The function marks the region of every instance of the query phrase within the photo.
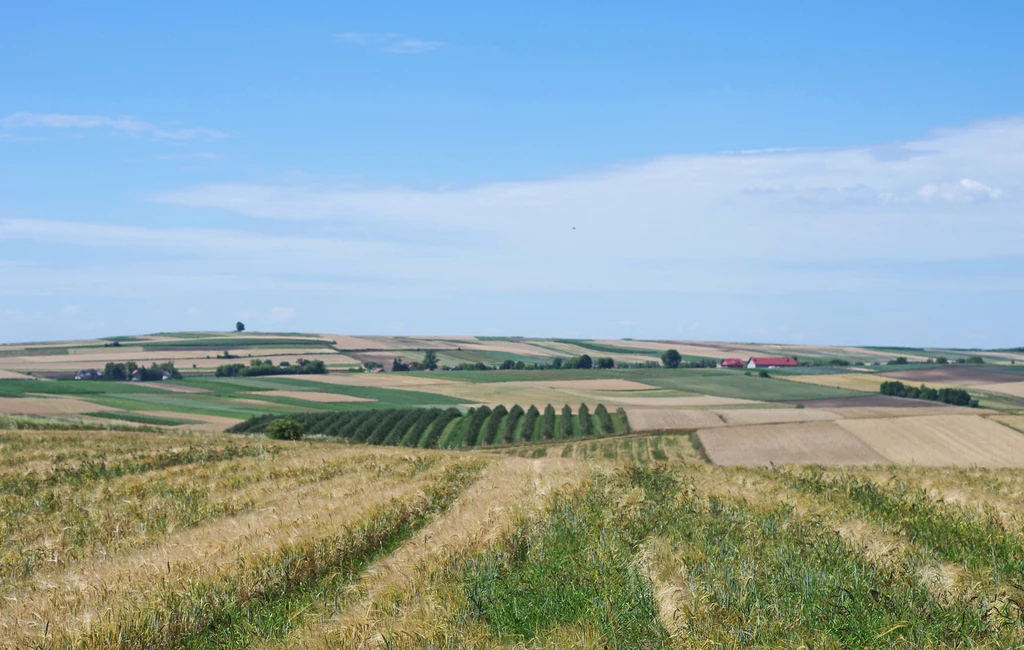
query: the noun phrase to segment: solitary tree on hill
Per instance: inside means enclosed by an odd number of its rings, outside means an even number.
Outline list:
[[[236,322],[236,331],[239,332],[243,332],[245,329],[245,325],[241,321],[237,321],[239,322]]]
[[[435,350],[426,350],[423,360],[420,365],[425,370],[436,370],[438,367],[438,356]]]
[[[669,349],[663,353],[661,357],[663,365],[668,368],[678,368],[682,360],[681,354],[676,349]]]

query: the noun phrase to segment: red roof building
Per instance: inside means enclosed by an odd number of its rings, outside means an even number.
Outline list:
[[[791,367],[795,367],[799,365],[797,359],[792,357],[751,357],[747,363],[746,367],[751,369],[758,368],[768,368]]]
[[[733,358],[728,359],[723,359],[719,367],[726,368],[740,368],[744,367],[744,363],[741,359]]]

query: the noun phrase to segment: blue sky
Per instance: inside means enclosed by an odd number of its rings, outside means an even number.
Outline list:
[[[1024,86],[1017,82],[1024,58],[1018,32],[1024,5],[1008,2],[811,3],[807,2],[307,3],[254,8],[250,3],[17,3],[0,23],[0,342],[226,327],[242,318],[251,329],[391,334],[484,334],[669,338],[816,343],[1005,347],[1024,345]]]

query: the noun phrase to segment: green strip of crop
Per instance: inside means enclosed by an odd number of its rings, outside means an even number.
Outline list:
[[[542,522],[521,521],[514,532],[484,554],[452,563],[452,578],[463,585],[465,598],[461,615],[481,619],[499,639],[510,643],[537,640],[536,647],[549,647],[544,641],[563,628],[581,628],[598,635],[593,647],[624,648],[667,648],[668,635],[660,623],[650,581],[634,560],[641,541],[652,532],[652,523],[659,522],[677,487],[665,472],[634,468],[614,482],[602,476],[569,495],[557,495]],[[618,502],[628,490],[643,490],[647,501],[643,509],[623,509]]]
[[[193,581],[182,590],[162,593],[159,599],[140,608],[116,614],[114,619],[93,626],[79,640],[62,639],[61,647],[88,650],[104,648],[249,648],[259,641],[283,637],[302,623],[311,603],[342,599],[345,588],[372,561],[389,553],[438,514],[446,511],[464,489],[478,478],[484,464],[475,462],[451,466],[419,497],[389,502],[372,510],[362,521],[336,535],[287,546],[216,577]]]
[[[678,614],[686,623],[684,636],[689,642],[717,647],[813,647],[817,648],[964,647],[995,642],[1001,633],[986,614],[986,607],[978,602],[965,600],[951,604],[935,602],[912,567],[884,568],[845,545],[835,532],[815,521],[802,519],[787,505],[764,509],[692,497],[684,499],[662,533],[671,540],[676,563],[687,570],[685,585],[691,596]]]
[[[932,550],[942,559],[972,569],[992,570],[1008,581],[1019,582],[1024,574],[1024,545],[1020,536],[1008,532],[994,513],[969,510],[950,503],[937,503],[924,490],[901,483],[882,486],[868,479],[849,476],[826,479],[818,472],[782,473],[782,479],[793,488],[810,493],[824,500],[853,509],[890,532],[907,537],[911,542]]]

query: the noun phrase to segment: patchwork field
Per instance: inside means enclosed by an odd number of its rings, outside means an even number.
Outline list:
[[[844,420],[720,427],[692,434],[631,434],[591,440],[548,441],[516,447],[446,451],[310,440],[280,441],[235,434],[164,431],[0,431],[0,648],[486,648],[857,648],[1021,647],[1024,636],[1018,586],[1024,549],[1024,475],[1015,469],[892,467],[862,440],[876,430],[850,431],[885,420]],[[976,416],[904,418],[879,441],[936,433],[996,444],[1001,426]],[[849,463],[850,467],[718,467],[703,462],[703,453],[724,463],[767,450],[781,461]]]

